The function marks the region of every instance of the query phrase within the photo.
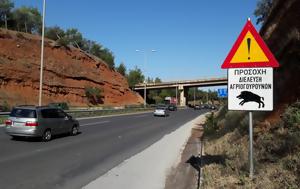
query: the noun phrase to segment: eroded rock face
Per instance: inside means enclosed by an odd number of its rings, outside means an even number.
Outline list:
[[[260,33],[268,45],[270,49],[276,57],[280,64],[279,68],[274,69],[274,97],[275,103],[279,106],[284,103],[292,103],[299,100],[300,92],[300,63],[299,65],[300,59],[300,0],[277,0],[271,12],[266,21],[262,27]]]
[[[105,105],[117,105],[140,104],[144,100],[137,94],[129,89],[127,81],[122,75],[115,71],[110,69],[104,62],[75,48],[69,48],[55,46],[53,41],[47,40],[45,42],[44,61],[43,104],[47,104],[50,102],[67,102],[74,106],[88,106],[88,100],[85,95],[85,87],[96,87],[103,90],[103,101]],[[37,104],[38,100],[40,69],[40,47],[41,41],[39,37],[28,34],[4,30],[0,30],[0,102],[7,101],[9,105],[24,104]]]

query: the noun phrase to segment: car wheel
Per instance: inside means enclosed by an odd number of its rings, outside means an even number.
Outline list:
[[[50,129],[47,129],[44,133],[42,137],[42,140],[45,142],[47,142],[51,140],[52,138],[52,134]]]
[[[71,136],[74,136],[78,134],[78,128],[75,124],[72,128],[72,129],[70,133]]]

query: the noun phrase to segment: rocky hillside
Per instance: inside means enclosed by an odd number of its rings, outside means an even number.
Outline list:
[[[85,89],[93,87],[101,90],[102,101],[104,105],[120,105],[137,104],[142,103],[143,99],[136,93],[129,89],[127,81],[122,75],[115,71],[110,69],[104,62],[75,48],[67,48],[62,46],[58,46],[51,40],[45,40],[44,67],[43,96],[43,105],[52,102],[67,102],[71,105],[76,106],[85,106],[89,105],[89,101],[86,96]],[[40,59],[40,50],[41,40],[39,36],[32,35],[28,34],[0,29],[0,103],[6,101],[9,105],[24,104],[38,104]]]
[[[300,93],[300,83],[299,85],[300,77],[300,63],[299,65],[300,57],[300,0],[276,0],[274,5],[267,19],[261,28],[260,33],[279,62],[280,63],[280,67],[274,70],[274,83],[275,87],[274,91],[275,101],[277,108],[283,110],[282,105],[287,104],[293,103],[299,99]]]

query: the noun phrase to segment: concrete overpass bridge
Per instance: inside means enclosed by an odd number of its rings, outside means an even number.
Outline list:
[[[201,87],[222,86],[227,85],[227,77],[223,77],[221,78],[214,78],[204,79],[192,80],[174,81],[170,82],[154,83],[144,83],[138,84],[133,87],[133,90],[140,93],[145,98],[148,91],[151,90],[158,89],[162,89],[175,88],[176,92],[176,98],[178,99],[177,93],[178,94],[179,92],[179,105],[184,106],[187,104],[186,100],[188,93],[188,88]]]

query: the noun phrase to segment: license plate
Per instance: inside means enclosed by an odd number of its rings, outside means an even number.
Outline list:
[[[13,121],[12,126],[17,127],[23,127],[25,124],[22,122],[14,122]]]

